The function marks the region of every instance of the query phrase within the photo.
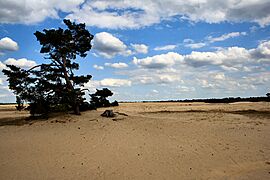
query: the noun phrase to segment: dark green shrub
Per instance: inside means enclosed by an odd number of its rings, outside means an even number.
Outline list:
[[[119,106],[119,104],[116,100],[110,104],[112,105],[110,106]]]

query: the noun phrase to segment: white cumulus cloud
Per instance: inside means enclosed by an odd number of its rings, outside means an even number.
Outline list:
[[[247,34],[246,32],[229,32],[231,33],[227,33],[217,37],[208,36],[206,37],[204,42],[194,42],[194,40],[190,39],[185,39],[183,40],[184,46],[192,49],[198,49],[206,46],[212,43],[228,40],[227,39],[248,35]]]
[[[140,59],[137,59],[135,56],[133,59],[133,63],[138,66],[146,68],[155,69],[161,69],[167,67],[169,67],[173,65],[177,62],[181,62],[183,60],[183,56],[177,53],[173,52],[170,52],[166,54],[162,54],[153,56]]]
[[[19,48],[18,44],[15,41],[8,37],[3,37],[5,38],[0,39],[0,51],[17,51]]]
[[[178,46],[176,45],[166,45],[164,46],[159,46],[154,48],[155,51],[161,51],[172,50],[176,48]]]
[[[144,44],[131,44],[131,45],[136,52],[138,53],[147,54],[148,52],[148,46],[147,46]]]
[[[234,38],[235,37],[247,35],[247,33],[245,32],[231,32],[231,33],[220,35],[222,36],[216,37],[214,37],[210,36],[206,38],[210,41],[209,42],[213,43],[214,42],[224,41],[230,38]]]
[[[113,0],[109,1],[105,0],[92,0],[84,4],[84,5],[68,15],[69,18],[82,22],[86,22],[89,26],[95,26],[103,28],[121,29],[132,28],[139,28],[148,26],[159,23],[163,20],[169,20],[176,16],[195,22],[203,21],[209,23],[218,23],[227,21],[230,22],[255,22],[263,26],[270,25],[270,14],[269,10],[270,6],[270,2],[265,0],[254,0],[250,1],[228,0],[219,1],[207,0],[188,0],[184,1],[180,0],[149,0],[145,1],[141,0],[134,1],[130,0],[121,1],[117,0]]]
[[[203,47],[206,46],[206,43],[189,43],[191,44],[186,44],[185,46],[190,48],[193,49],[198,49]]]
[[[45,0],[47,1],[33,0],[0,0],[0,22],[5,23],[15,23],[32,24],[44,21],[47,17],[54,18],[59,18],[59,15],[58,15],[60,11],[69,13],[73,11],[78,8],[80,7],[77,7],[85,1],[83,0],[65,0],[65,2],[58,0]]]
[[[13,65],[23,68],[30,68],[37,65],[35,61],[26,59],[27,58],[16,59],[12,58],[8,58],[8,59],[4,61],[4,63],[9,65]]]
[[[106,66],[118,69],[125,68],[129,67],[128,66],[128,64],[120,62],[118,63],[105,63],[105,67]]]
[[[98,70],[103,70],[104,68],[105,67],[94,64],[93,67],[94,68]]]
[[[223,69],[227,71],[243,71],[245,72],[267,68],[270,64],[270,41],[262,41],[256,48],[252,49],[248,49],[241,47],[231,47],[220,49],[216,51],[212,52],[204,52],[192,51],[190,54],[184,55],[184,59],[185,63],[191,66],[196,67],[200,67],[204,66],[205,67],[213,65],[215,66],[219,66]]]
[[[95,35],[93,45],[93,49],[95,49],[98,53],[100,55],[106,58],[113,58],[114,56],[119,55],[127,56],[132,54],[130,50],[128,50],[126,45],[118,38],[107,32],[100,32]]]
[[[121,29],[133,29],[140,28],[157,24],[165,20],[171,20],[177,17],[194,22],[199,22],[201,21],[209,23],[232,22],[255,22],[262,26],[266,26],[270,24],[270,2],[266,0],[248,0],[244,1],[236,0],[225,0],[221,1],[205,0],[173,0],[127,0],[123,1],[115,0],[65,0],[65,2],[58,0],[49,0],[43,1],[33,0],[13,1],[0,0],[0,22],[5,23],[16,23],[31,24],[41,22],[48,18],[58,19],[61,11],[67,14],[66,18],[80,22],[84,22],[90,26],[95,26],[100,28]]]
[[[251,50],[250,54],[254,57],[252,58],[259,59],[259,61],[267,63],[268,61],[270,64],[270,41],[264,41],[259,44],[259,46],[255,49]]]
[[[248,62],[250,57],[249,51],[244,48],[238,47],[230,47],[228,48],[213,52],[199,52],[193,51],[191,54],[185,55],[185,62],[190,65],[196,67],[204,66],[209,65],[220,65],[229,66],[227,67],[233,66],[237,64],[240,64]]]
[[[130,80],[124,79],[118,79],[110,78],[106,78],[100,81],[100,86],[104,86],[107,87],[105,86],[114,87],[127,86],[131,86],[131,84],[132,84]]]
[[[154,84],[159,85],[163,84],[164,85],[176,82],[181,81],[181,79],[179,75],[178,74],[162,73],[162,74],[155,72],[150,73],[152,74],[138,74],[137,76],[133,77],[132,78],[132,82],[134,82],[134,84]]]

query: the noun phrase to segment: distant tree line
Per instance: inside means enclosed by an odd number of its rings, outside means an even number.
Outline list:
[[[258,97],[249,97],[245,98],[237,97],[219,98],[200,99],[194,99],[176,100],[158,101],[142,101],[145,102],[196,102],[213,103],[226,103],[243,102],[262,102],[262,101],[266,102],[270,102],[270,93],[267,93],[266,96]]]

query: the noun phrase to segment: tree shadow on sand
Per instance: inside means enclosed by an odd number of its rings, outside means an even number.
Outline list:
[[[30,116],[13,117],[0,117],[0,126],[15,126],[32,125],[34,123],[45,121],[49,122],[48,121],[48,119],[60,117],[62,117],[58,119],[63,119],[63,115],[65,116],[68,114],[61,112],[59,113],[55,113],[49,115],[51,116],[34,116],[28,115]],[[64,123],[67,121],[65,120],[56,120],[52,122],[56,122],[54,123],[60,122]]]

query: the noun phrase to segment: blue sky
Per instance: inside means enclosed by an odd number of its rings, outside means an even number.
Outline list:
[[[95,37],[93,41],[93,47],[86,58],[78,60],[80,67],[78,74],[91,74],[93,77],[91,81],[85,85],[92,93],[96,88],[109,87],[114,93],[113,99],[123,101],[158,100],[239,96],[243,97],[252,96],[263,96],[270,91],[270,10],[270,2],[266,0],[250,0],[246,1],[236,0],[213,1],[209,0],[151,0],[137,1],[127,0],[123,1],[119,0],[67,0],[64,4],[59,0],[49,0],[45,1],[31,0],[20,1],[0,0],[0,69],[5,68],[5,64],[13,64],[27,69],[34,65],[45,62],[43,54],[39,54],[40,46],[33,33],[45,29],[65,27],[62,20],[68,18],[76,22],[86,23],[88,29]],[[15,98],[8,89],[5,76],[0,72],[0,102],[13,102]]]

